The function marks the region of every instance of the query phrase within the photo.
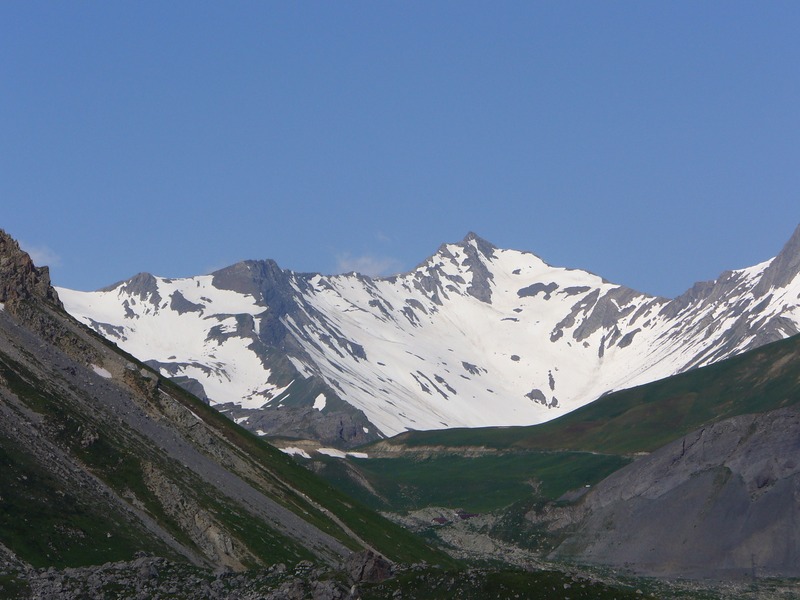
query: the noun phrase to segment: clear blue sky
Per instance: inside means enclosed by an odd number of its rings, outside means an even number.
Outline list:
[[[583,268],[645,292],[675,296],[697,280],[712,279],[725,269],[749,266],[777,254],[800,220],[800,2],[430,2],[121,2],[35,2],[8,0],[0,6],[0,225],[51,267],[55,284],[90,290],[144,271],[175,277],[200,274],[246,258],[274,258],[283,268],[330,273],[357,268],[388,273],[412,268],[445,242],[457,241],[472,229],[498,246],[532,251],[553,265]]]

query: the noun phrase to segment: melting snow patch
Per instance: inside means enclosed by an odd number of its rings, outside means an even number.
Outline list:
[[[367,434],[369,433],[369,429],[366,427],[362,427],[363,432]]]
[[[254,432],[259,436],[264,436],[268,434],[262,430],[259,429]]]
[[[288,447],[280,449],[283,453],[294,456],[296,455],[308,459],[312,458],[307,452],[302,449],[294,447]]]
[[[330,456],[336,458],[342,458],[351,457],[355,458],[364,459],[368,458],[368,454],[361,452],[344,452],[336,449],[330,448],[318,448],[316,451],[320,454]]]
[[[337,458],[346,458],[346,453],[336,449],[330,448],[317,448],[317,452],[321,454]]]
[[[234,418],[234,421],[237,425],[242,423],[248,420],[249,417],[245,416],[246,417],[242,417]]]
[[[326,404],[326,398],[324,394],[320,393],[316,398],[313,405],[313,408],[321,411],[325,408]]]
[[[113,377],[110,372],[102,367],[92,364],[91,367],[96,374],[104,378],[109,379]]]

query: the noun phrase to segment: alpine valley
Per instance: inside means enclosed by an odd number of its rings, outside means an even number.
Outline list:
[[[163,278],[144,273],[93,293],[57,289],[67,312],[257,434],[312,439],[344,449],[409,430],[537,424],[561,416],[613,390],[628,388],[703,366],[800,332],[800,227],[775,258],[751,267],[722,273],[716,280],[697,284],[676,299],[656,298],[610,282],[588,272],[550,266],[532,253],[500,249],[470,232],[460,243],[446,244],[411,272],[387,278],[372,278],[356,273],[332,276],[296,273],[279,268],[273,261],[244,261],[210,274],[182,279]]]
[[[47,267],[37,267],[15,241],[0,229],[0,597],[17,600],[130,599],[442,600],[610,598],[790,599],[800,594],[800,459],[800,258],[800,227],[774,260],[725,274],[672,300],[647,296],[581,271],[550,267],[531,254],[496,248],[473,234],[440,250],[411,273],[382,279],[290,273],[269,261],[247,261],[199,278],[167,279],[144,274],[94,293],[52,288]]]

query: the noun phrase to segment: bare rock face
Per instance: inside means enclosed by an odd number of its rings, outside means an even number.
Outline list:
[[[610,476],[589,493],[579,508],[583,513],[579,529],[556,550],[557,554],[587,561],[625,567],[640,573],[659,576],[707,577],[800,576],[800,524],[797,519],[797,499],[800,495],[800,409],[786,408],[761,415],[745,415],[732,418],[698,430],[635,462]]]
[[[790,239],[785,245],[777,257],[772,262],[754,291],[754,296],[758,298],[766,294],[773,288],[784,286],[791,282],[800,272],[800,226],[798,226]]]
[[[4,230],[0,229],[0,302],[12,305],[17,301],[32,298],[39,298],[61,307],[57,294],[51,285],[48,266],[36,267],[27,253],[22,250],[17,242],[7,234]]]
[[[358,553],[354,553],[347,559],[346,569],[352,580],[356,583],[378,583],[393,577],[393,568],[391,563],[383,557],[369,549]]]
[[[58,315],[66,313],[56,291],[52,286],[48,266],[36,267],[28,254],[21,249],[17,241],[10,237],[4,230],[0,229],[0,301],[6,311],[20,323],[44,339],[54,344],[71,357],[81,357],[89,362],[99,363],[98,354],[91,346],[81,341],[80,336],[75,335],[74,328],[66,324]]]

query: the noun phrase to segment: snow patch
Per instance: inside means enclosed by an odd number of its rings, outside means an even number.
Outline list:
[[[5,305],[4,303],[0,303],[0,311],[4,311],[5,309]]]
[[[359,452],[344,452],[337,449],[331,448],[319,448],[315,451],[320,454],[326,455],[331,457],[343,459],[349,457],[357,458],[361,459],[365,459],[369,458],[367,453]]]
[[[242,424],[242,423],[247,421],[249,417],[247,416],[242,417],[234,418],[234,421],[237,425]]]
[[[288,447],[286,448],[282,448],[280,449],[283,453],[294,456],[301,456],[302,458],[311,459],[310,455],[304,450],[296,447]]]
[[[94,364],[92,364],[91,367],[96,374],[106,379],[111,379],[112,375],[109,371],[104,368]]]
[[[313,406],[314,409],[321,411],[325,408],[326,404],[326,398],[324,394],[320,393],[315,399]]]
[[[346,458],[346,453],[337,449],[329,448],[318,448],[317,451],[320,455],[321,454],[337,458]]]

